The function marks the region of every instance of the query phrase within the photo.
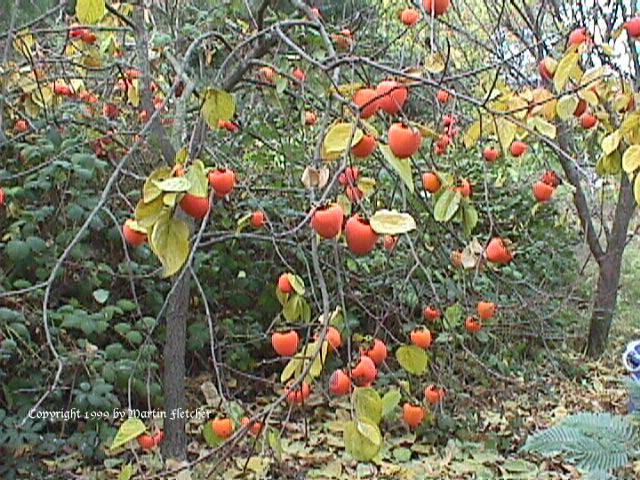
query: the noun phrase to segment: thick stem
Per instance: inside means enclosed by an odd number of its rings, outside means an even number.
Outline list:
[[[620,184],[620,191],[606,253],[598,259],[599,275],[595,300],[591,320],[587,348],[587,355],[592,358],[596,358],[604,354],[615,310],[620,279],[622,259],[627,241],[627,233],[629,224],[635,210],[635,200],[633,195],[631,182],[623,173]]]
[[[182,460],[186,459],[187,439],[185,431],[186,419],[180,414],[185,412],[186,406],[185,383],[186,374],[185,361],[186,329],[187,325],[189,294],[189,275],[184,275],[179,278],[177,286],[166,315],[166,337],[164,347],[164,379],[163,377],[166,420],[164,424],[165,439],[162,444],[162,452],[164,457]]]

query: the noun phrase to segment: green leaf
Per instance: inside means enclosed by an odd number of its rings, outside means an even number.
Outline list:
[[[386,393],[382,398],[382,417],[386,418],[399,404],[401,399],[401,392],[397,389],[392,389]]]
[[[227,92],[218,89],[210,88],[205,91],[205,98],[201,110],[201,114],[211,129],[218,129],[218,120],[232,120],[236,108],[233,96]]]
[[[291,358],[283,370],[280,377],[281,382],[285,383],[296,374],[302,371],[303,364],[303,360],[296,355],[295,357]]]
[[[193,195],[200,197],[208,197],[209,191],[209,181],[205,169],[204,163],[200,160],[195,160],[191,166],[186,176],[191,185],[189,192]]]
[[[162,190],[156,186],[156,182],[164,180],[171,176],[171,169],[168,167],[162,167],[153,171],[148,177],[145,181],[143,188],[143,199],[144,203],[149,203],[156,199],[162,194]]]
[[[393,456],[396,461],[401,462],[408,462],[411,458],[412,453],[410,449],[404,447],[400,447],[393,450]]]
[[[462,197],[461,193],[450,189],[444,189],[443,193],[438,196],[434,209],[434,216],[436,221],[441,222],[447,222],[452,219],[459,207]]]
[[[135,219],[138,225],[144,229],[149,230],[160,218],[166,211],[163,207],[164,205],[162,196],[158,196],[153,201],[146,203],[142,200],[139,201],[135,210]]]
[[[619,145],[621,140],[620,136],[620,132],[617,130],[605,137],[604,137],[601,143],[602,148],[605,155],[609,155],[613,153],[617,149]]]
[[[22,240],[12,240],[5,246],[5,253],[11,260],[15,262],[19,262],[29,257],[31,253],[31,250],[26,242]]]
[[[640,166],[640,145],[633,145],[626,149],[622,157],[622,168],[626,173],[631,174],[637,170]]]
[[[96,301],[97,303],[102,304],[106,303],[110,295],[110,291],[103,289],[98,289],[93,292],[93,297]]]
[[[370,461],[379,451],[382,445],[382,436],[378,426],[365,419],[362,419],[354,421],[348,422],[345,426],[343,434],[345,447],[348,453],[355,459],[359,461]]]
[[[422,349],[414,345],[402,345],[396,352],[396,357],[402,368],[408,372],[415,375],[421,375],[426,371],[428,363],[428,358],[426,352]]]
[[[75,12],[79,21],[84,24],[94,24],[100,21],[104,17],[106,10],[105,0],[77,0]]]
[[[349,123],[337,123],[330,127],[325,136],[323,144],[324,151],[329,154],[340,154],[344,152],[361,141],[364,134],[363,134],[362,130]]]
[[[216,435],[213,430],[211,421],[206,421],[203,427],[202,433],[206,443],[211,447],[215,447],[221,443],[223,439]]]
[[[324,362],[327,358],[328,344],[326,340],[322,342],[320,354],[315,355],[320,347],[316,342],[312,342],[307,349],[309,353],[306,355],[312,358],[315,357],[309,371],[309,375],[315,378],[319,378],[322,373]]]
[[[382,400],[377,391],[372,388],[356,388],[353,399],[357,419],[367,419],[377,425],[380,421],[382,417],[383,405]]]
[[[130,441],[135,439],[146,431],[146,428],[142,420],[135,418],[128,418],[120,427],[118,430],[110,448],[112,450],[124,445]]]
[[[379,235],[397,235],[407,233],[415,229],[416,225],[415,221],[411,215],[407,213],[401,213],[394,210],[388,210],[384,209],[376,212],[370,219],[371,228]]]
[[[305,294],[305,288],[303,279],[300,276],[296,275],[289,274],[288,277],[290,283],[293,289],[297,294],[301,296]]]
[[[284,306],[282,311],[283,315],[288,322],[293,322],[298,319],[301,313],[300,304],[300,298],[301,298],[298,294],[292,293],[289,297]]]
[[[136,472],[137,468],[133,465],[129,463],[122,467],[122,468],[117,478],[117,480],[130,480]]]
[[[411,162],[410,159],[400,159],[396,157],[387,145],[380,145],[380,149],[387,162],[398,175],[412,194],[415,190],[412,174]]]
[[[164,268],[163,274],[165,278],[177,273],[182,267],[187,259],[189,254],[189,238],[190,234],[188,225],[183,221],[166,215],[161,217],[154,226],[149,242]]]
[[[185,177],[172,177],[161,181],[153,181],[157,188],[164,192],[176,193],[177,192],[186,192],[190,190],[191,186],[191,182]]]
[[[470,203],[466,203],[463,207],[463,221],[466,235],[470,235],[473,230],[477,224],[478,220],[478,213],[474,206]]]

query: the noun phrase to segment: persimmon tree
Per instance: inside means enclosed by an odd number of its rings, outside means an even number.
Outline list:
[[[167,413],[161,431],[136,418],[125,421],[109,443],[115,451],[136,439],[145,451],[161,445],[165,458],[187,459],[187,417],[170,413],[188,410],[186,353],[191,319],[205,317],[209,366],[218,401],[213,419],[197,425],[210,450],[195,462],[215,459],[215,469],[248,432],[277,453],[282,422],[305,411],[315,397],[350,405],[342,427],[346,449],[356,460],[369,461],[379,453],[393,417],[401,414],[407,427],[424,433],[441,411],[453,382],[445,373],[459,351],[481,363],[470,347],[489,344],[497,315],[513,326],[531,310],[528,298],[547,299],[540,291],[562,283],[547,277],[549,245],[563,235],[551,232],[557,198],[572,196],[585,241],[600,268],[587,351],[594,357],[603,352],[614,309],[629,223],[640,194],[635,82],[638,60],[632,39],[640,33],[622,1],[591,9],[549,1],[534,9],[529,3],[432,0],[413,2],[365,1],[354,4],[257,1],[180,11],[172,7],[80,0],[52,26],[45,17],[22,26],[15,23],[17,0],[5,42],[0,113],[3,152],[19,159],[2,178],[11,225],[5,250],[9,277],[30,282],[15,282],[0,295],[17,305],[20,298],[38,298],[39,327],[53,373],[28,411],[62,399],[68,368],[82,364],[83,356],[67,345],[69,332],[82,331],[82,349],[92,355],[110,325],[94,316],[123,317],[113,331],[135,347],[130,353],[109,344],[104,355],[129,355],[120,375],[95,362],[126,394],[128,407],[161,405]],[[223,359],[234,344],[230,317],[261,308],[273,313],[253,341],[259,353],[277,366],[275,381],[242,372]],[[47,250],[22,241],[26,204],[33,222],[43,222],[34,209],[51,201],[63,209],[66,183],[80,189],[72,202],[83,206],[65,214],[73,228],[49,234],[53,257],[46,269],[29,266],[29,255]],[[124,303],[89,315],[82,307],[83,255],[108,258],[91,275],[112,276]],[[236,374],[268,386],[273,400],[258,410],[248,411],[227,381]],[[243,300],[242,279],[259,272],[271,275],[261,279],[259,299]],[[150,378],[160,376],[153,339],[163,342],[162,387],[153,395]],[[221,266],[252,244],[242,269]],[[614,193],[616,206],[609,227],[605,215],[606,193]],[[89,295],[101,306],[109,300],[109,292],[101,287]],[[540,317],[531,336],[538,336],[548,318]],[[260,257],[268,259],[269,269],[255,267]],[[596,188],[595,175],[606,180]]]

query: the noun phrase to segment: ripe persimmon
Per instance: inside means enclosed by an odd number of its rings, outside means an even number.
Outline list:
[[[554,187],[547,184],[542,181],[536,181],[533,186],[533,194],[536,199],[540,202],[546,202],[551,199],[555,190]]]
[[[307,382],[303,382],[302,385],[294,389],[290,387],[287,387],[287,401],[292,404],[301,404],[310,396],[311,390],[311,386]]]
[[[315,113],[311,111],[306,111],[305,114],[305,124],[308,125],[315,125],[317,122],[317,117]]]
[[[441,187],[441,183],[440,179],[436,173],[432,172],[427,172],[422,175],[422,182],[423,188],[427,191],[431,193],[435,193],[439,191]]]
[[[278,280],[278,288],[281,292],[286,294],[294,292],[293,291],[293,287],[290,282],[289,277],[290,274],[286,273],[282,273],[284,274],[281,274]]]
[[[252,213],[251,220],[251,225],[255,228],[260,228],[264,226],[266,221],[266,217],[263,211],[256,211]]]
[[[436,97],[439,103],[447,103],[450,99],[452,94],[448,91],[443,89],[441,89],[437,92]]]
[[[393,251],[394,250],[396,246],[398,241],[398,236],[386,235],[384,238],[384,246],[385,250],[389,251]]]
[[[440,403],[444,399],[445,395],[445,389],[437,387],[432,384],[426,387],[424,393],[425,398],[427,402],[433,405]]]
[[[360,175],[359,167],[346,167],[343,172],[339,175],[338,180],[342,186],[355,185],[356,182]]]
[[[408,403],[405,403],[403,407],[403,418],[409,427],[413,429],[417,428],[422,422],[425,416],[425,412],[423,407],[419,406],[415,406]]]
[[[624,23],[624,27],[626,30],[629,37],[634,38],[640,36],[640,17],[636,17],[629,20]]]
[[[356,383],[361,386],[365,385],[369,385],[374,382],[376,377],[377,371],[376,366],[372,359],[366,355],[362,355],[359,362],[356,366],[351,372],[351,375]]]
[[[338,203],[333,203],[328,205],[316,208],[311,219],[311,226],[320,236],[326,239],[331,239],[336,237],[341,231],[344,218],[344,210]]]
[[[391,150],[397,158],[406,158],[411,156],[417,152],[421,145],[422,141],[422,136],[419,130],[399,122],[391,125],[388,131],[388,143]]]
[[[390,80],[379,82],[376,91],[376,95],[378,98],[379,107],[388,114],[394,115],[401,111],[408,97],[408,91],[407,87],[396,81]]]
[[[520,141],[514,141],[511,145],[510,149],[511,153],[514,157],[519,157],[523,155],[528,149],[528,145],[524,142]]]
[[[15,131],[21,133],[25,133],[28,129],[28,125],[25,119],[20,119],[18,120],[17,120],[14,126]]]
[[[434,321],[438,319],[441,315],[441,311],[440,310],[436,308],[431,306],[427,306],[424,310],[423,315],[426,320],[430,321]]]
[[[492,163],[496,161],[500,156],[500,150],[494,147],[487,146],[486,148],[485,146],[483,153],[484,159],[488,162]]]
[[[555,60],[549,57],[546,57],[540,61],[539,66],[539,72],[542,78],[550,82],[553,78],[557,64]]]
[[[326,335],[326,339],[329,344],[333,350],[337,350],[341,347],[342,343],[341,335],[338,329],[332,326],[329,326]]]
[[[364,88],[357,90],[353,97],[353,101],[360,109],[360,115],[362,119],[367,119],[376,114],[380,106],[377,91],[371,88]]]
[[[482,320],[490,320],[495,314],[497,308],[495,303],[486,301],[479,301],[476,308],[479,318]]]
[[[153,437],[154,443],[156,446],[160,444],[161,444],[164,439],[164,432],[161,430],[159,430]]]
[[[427,329],[416,329],[411,332],[410,337],[413,344],[423,349],[426,349],[430,347],[432,343],[432,337],[431,332]]]
[[[486,256],[488,261],[500,264],[508,264],[513,258],[513,256],[506,246],[502,238],[498,237],[493,237],[490,241],[487,247],[486,252]]]
[[[568,45],[578,45],[585,42],[589,41],[589,36],[587,32],[586,28],[582,27],[581,28],[577,28],[570,33],[568,41]]]
[[[404,24],[408,26],[412,26],[416,24],[420,20],[421,16],[418,10],[411,8],[407,8],[402,11],[401,16],[401,20]]]
[[[472,333],[476,333],[480,331],[482,328],[482,322],[474,317],[471,316],[467,318],[465,322],[465,326],[466,330]]]
[[[137,441],[140,446],[144,449],[147,450],[151,449],[156,446],[156,444],[153,436],[148,434],[142,434],[137,437]]]
[[[259,436],[263,428],[263,424],[261,422],[257,421],[253,421],[248,417],[246,416],[241,419],[241,422],[243,426],[247,426],[250,433],[255,436]]]
[[[580,118],[580,122],[582,127],[585,129],[590,129],[594,127],[598,122],[598,119],[593,115],[589,113],[584,113]]]
[[[260,76],[264,81],[269,82],[273,82],[275,75],[276,74],[274,69],[268,66],[264,66],[259,69]]]
[[[233,170],[224,168],[219,168],[209,172],[209,181],[217,196],[221,198],[230,193],[234,188],[236,180],[235,172]]]
[[[451,2],[450,0],[423,0],[423,7],[425,8],[426,12],[437,17],[444,14],[449,9]]]
[[[342,370],[336,370],[331,374],[329,381],[329,389],[333,394],[338,395],[346,395],[350,393],[352,387],[352,383],[350,377]]]
[[[472,186],[468,180],[463,178],[461,181],[461,185],[457,187],[456,188],[455,190],[461,193],[462,196],[466,198],[470,197],[472,194]]]
[[[210,207],[208,197],[200,197],[193,194],[187,192],[184,196],[180,202],[180,206],[185,213],[190,216],[198,220],[204,218],[208,212]]]
[[[306,78],[306,74],[303,70],[299,68],[295,68],[292,73],[293,77],[301,83],[305,83],[304,82]]]
[[[377,143],[376,138],[372,135],[364,135],[360,141],[356,145],[352,147],[351,151],[354,156],[358,158],[365,158],[372,154],[375,150]]]
[[[357,214],[348,219],[345,225],[345,232],[347,244],[352,252],[360,256],[365,255],[373,249],[378,238],[378,236],[369,224],[369,221],[362,218]]]
[[[219,437],[224,439],[228,438],[232,435],[233,431],[233,423],[231,419],[227,418],[220,418],[212,420],[212,429],[215,434]]]
[[[294,330],[290,330],[289,332],[281,333],[276,332],[272,334],[271,341],[273,348],[278,355],[285,357],[291,357],[297,353],[299,346],[299,334]]]
[[[132,219],[125,220],[123,227],[123,234],[126,242],[130,245],[135,246],[139,246],[143,244],[147,241],[147,234],[138,231],[132,228],[132,224],[136,221]]]
[[[574,111],[573,115],[576,117],[580,117],[586,111],[588,106],[587,102],[583,99],[579,99],[578,103]]]
[[[368,357],[373,361],[376,366],[380,366],[386,359],[388,354],[388,350],[385,343],[379,339],[374,339],[373,344],[370,349],[364,352],[364,355]]]

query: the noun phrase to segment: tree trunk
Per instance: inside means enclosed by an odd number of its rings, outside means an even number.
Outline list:
[[[611,230],[609,235],[606,253],[598,259],[599,275],[596,294],[591,318],[587,349],[587,355],[592,358],[597,358],[603,354],[606,347],[616,305],[621,273],[622,260],[627,241],[628,226],[635,210],[635,199],[633,195],[632,184],[624,172],[621,177],[620,191]]]
[[[622,250],[612,255],[606,254],[601,260],[599,267],[599,273],[596,294],[590,324],[589,334],[587,346],[587,355],[592,358],[598,358],[605,350],[616,304],[620,277],[622,254]]]
[[[185,356],[186,336],[189,296],[189,277],[186,273],[177,285],[167,310],[166,319],[166,337],[164,347],[164,372],[163,379],[165,406],[164,439],[162,445],[162,452],[164,457],[182,460],[186,458],[187,437],[185,431],[186,419],[183,415],[186,409],[185,381],[186,377]]]

